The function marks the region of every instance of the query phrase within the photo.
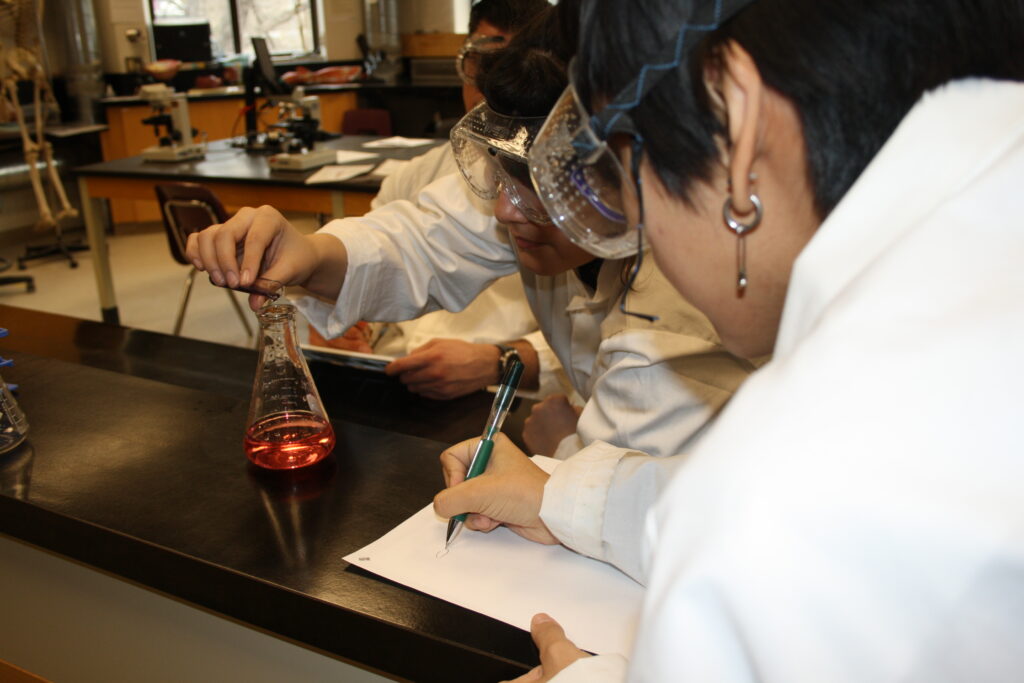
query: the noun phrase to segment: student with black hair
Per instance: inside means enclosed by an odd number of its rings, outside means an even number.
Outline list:
[[[638,577],[638,538],[629,519],[652,498],[671,463],[653,464],[658,457],[686,451],[754,366],[724,351],[704,315],[682,305],[671,286],[652,264],[611,256],[600,260],[576,245],[550,221],[530,187],[526,156],[547,112],[567,84],[566,65],[575,49],[576,2],[564,0],[533,25],[521,31],[507,48],[481,59],[482,89],[488,98],[453,129],[452,142],[462,175],[441,178],[423,191],[416,202],[394,201],[362,217],[334,221],[312,236],[302,236],[271,208],[244,209],[227,222],[191,236],[187,253],[218,282],[247,281],[266,258],[266,277],[300,285],[338,303],[309,314],[320,327],[338,334],[357,320],[410,317],[435,307],[460,308],[493,278],[517,271],[541,329],[586,406],[561,422],[549,415],[532,415],[550,426],[538,431],[559,434],[552,447],[557,457],[568,457],[552,480],[536,466],[519,470],[521,485],[546,506],[545,521],[517,531],[534,540],[565,545],[612,563]],[[651,457],[619,465],[619,455],[603,456],[612,445],[641,449]],[[660,316],[656,322],[621,311],[620,305],[630,272],[635,273],[625,306],[630,311]],[[594,441],[603,444],[586,459],[571,456]],[[471,515],[468,528],[486,526],[490,522]],[[445,456],[446,474],[451,475],[456,464]],[[236,259],[237,246],[244,246],[241,265]]]
[[[477,64],[482,55],[498,48],[506,46],[511,37],[549,7],[547,0],[479,0],[471,6],[469,24],[469,34],[459,53],[457,61],[457,70],[463,81],[463,102],[467,112],[479,103],[483,97],[476,85]]]
[[[565,392],[568,385],[557,359],[545,341],[527,301],[518,273],[498,278],[458,313],[439,309],[410,320],[388,323],[358,323],[339,337],[327,340],[310,324],[309,343],[343,349],[398,357],[384,371],[405,384],[411,392],[443,401],[479,391],[499,381],[504,349],[515,348],[520,355],[536,359],[538,382],[535,390],[540,397]],[[456,61],[457,71],[463,77],[462,96],[467,111],[483,99],[473,77],[482,54],[504,47],[510,38],[550,5],[544,0],[481,0],[471,6],[469,33]],[[395,200],[415,201],[421,190],[440,177],[459,172],[449,145],[442,145],[420,155],[387,177],[370,206],[375,209]]]
[[[533,630],[543,664],[520,681],[1019,681],[1024,667],[1024,496],[1024,432],[1021,428],[1024,326],[1024,192],[1024,3],[998,0],[652,0],[642,3],[588,0],[574,85],[556,106],[531,151],[531,166],[547,208],[570,234],[579,229],[572,216],[621,200],[628,220],[601,233],[595,244],[644,236],[675,288],[708,315],[729,350],[742,355],[775,354],[745,383],[660,496],[645,524],[647,595],[630,665],[618,656],[585,657],[547,614],[535,617]],[[514,512],[515,492],[492,489],[488,508]],[[511,449],[505,443],[490,459],[499,468]]]

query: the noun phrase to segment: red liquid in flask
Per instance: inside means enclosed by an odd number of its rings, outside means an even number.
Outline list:
[[[270,415],[252,424],[247,431],[244,439],[246,455],[256,465],[270,469],[292,469],[313,464],[320,461],[331,452],[335,444],[335,435],[329,422],[312,412],[297,411]]]

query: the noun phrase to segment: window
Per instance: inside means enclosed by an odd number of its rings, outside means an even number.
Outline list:
[[[209,21],[211,29],[211,41],[215,57],[251,51],[251,36],[265,36],[272,52],[306,54],[318,51],[319,45],[315,0],[150,0],[153,20],[191,18]]]

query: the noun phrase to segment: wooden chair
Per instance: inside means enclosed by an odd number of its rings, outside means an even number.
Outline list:
[[[367,109],[353,109],[343,112],[342,133],[346,135],[367,135],[392,136],[392,125],[390,112],[385,109]]]
[[[213,192],[204,186],[193,183],[168,183],[155,185],[155,189],[171,253],[178,263],[189,266],[175,323],[173,335],[179,336],[197,270],[187,258],[185,252],[188,236],[211,225],[225,222],[229,217],[222,204]],[[224,289],[249,338],[253,339],[253,331],[245,314],[231,289]]]

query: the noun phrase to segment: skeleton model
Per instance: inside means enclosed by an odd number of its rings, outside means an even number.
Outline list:
[[[52,146],[44,137],[44,126],[47,115],[59,111],[44,65],[41,32],[41,22],[44,0],[0,0],[0,121],[16,120],[21,133],[24,153],[40,216],[36,227],[41,230],[56,229],[60,233],[59,221],[77,216],[77,210],[71,206],[53,161]],[[31,81],[33,85],[34,131],[30,128],[18,99],[18,81]],[[51,209],[45,192],[37,163],[41,155],[45,162],[47,176],[55,192],[59,206],[56,216]]]

